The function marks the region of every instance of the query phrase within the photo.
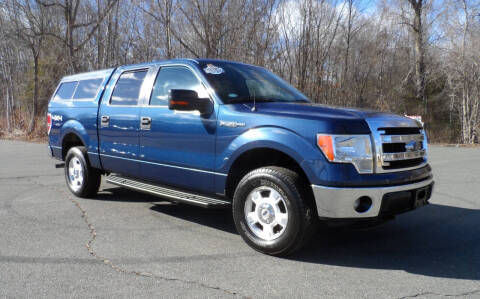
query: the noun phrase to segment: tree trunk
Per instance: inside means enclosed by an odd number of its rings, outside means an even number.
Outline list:
[[[424,32],[422,21],[423,4],[423,0],[409,0],[410,3],[414,12],[414,21],[412,31],[414,36],[415,60],[415,86],[416,92],[415,96],[417,100],[423,102],[424,106],[424,115],[428,114],[427,113],[427,100],[425,94],[425,80],[426,76],[425,57],[425,50],[423,38]]]
[[[38,67],[39,55],[35,50],[33,54],[34,58],[34,92],[32,104],[32,111],[30,123],[27,132],[28,136],[32,133],[35,128],[36,118],[37,113],[38,93],[38,74],[39,72]]]
[[[344,63],[343,77],[342,84],[342,90],[344,98],[343,100],[345,100],[347,84],[348,84],[347,79],[348,74],[349,70],[349,62],[350,48],[352,29],[352,18],[353,0],[349,0],[348,3],[348,7],[347,26],[345,50]]]
[[[173,58],[173,55],[171,47],[171,22],[172,8],[173,4],[171,0],[166,0],[164,1],[165,9],[165,16],[166,42],[167,58],[169,59]]]
[[[97,0],[97,67],[98,69],[103,68],[105,64],[104,61],[104,39],[102,36],[102,20],[100,15],[101,13],[101,5],[100,0]]]
[[[10,113],[9,115],[10,110],[9,103],[10,101],[9,96],[10,98],[9,91],[9,87],[7,83],[6,92],[6,116],[7,128],[7,132],[9,132],[11,131],[10,124]]]
[[[463,30],[462,51],[462,79],[463,83],[462,88],[462,113],[461,117],[462,129],[462,141],[466,144],[473,143],[472,133],[472,127],[470,121],[470,87],[468,82],[468,78],[469,74],[467,68],[466,54],[466,50],[467,36],[469,28],[469,17],[467,5],[465,0],[463,2],[463,8],[465,15],[465,22]]]
[[[10,83],[11,77],[9,78],[10,77],[5,77],[6,95],[5,93],[6,105],[6,116],[7,128],[7,132],[11,132],[11,126],[10,99]],[[11,74],[9,75],[9,72],[7,72],[7,68],[6,64],[7,62],[3,63],[2,64],[3,67],[2,70],[5,75],[5,76],[11,76]]]

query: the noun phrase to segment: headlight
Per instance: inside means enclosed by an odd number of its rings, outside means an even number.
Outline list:
[[[349,163],[353,164],[359,173],[373,173],[373,162],[372,147],[369,135],[333,135],[317,134],[317,144],[325,156],[330,162],[345,163]]]

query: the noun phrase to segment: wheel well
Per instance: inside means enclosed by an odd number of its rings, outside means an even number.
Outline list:
[[[66,155],[69,149],[75,146],[84,146],[83,142],[82,141],[76,134],[72,133],[69,133],[63,138],[62,143],[62,160],[65,160]]]
[[[297,162],[288,155],[280,151],[269,148],[259,148],[250,150],[240,155],[234,162],[231,167],[227,178],[226,189],[226,197],[232,199],[237,185],[243,177],[245,175],[249,172],[260,167],[275,166],[283,167],[289,169],[298,173],[307,184],[310,185],[308,178],[303,170]]]

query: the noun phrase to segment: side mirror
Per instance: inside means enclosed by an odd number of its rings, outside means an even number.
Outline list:
[[[199,98],[197,92],[192,90],[170,89],[168,97],[168,106],[170,110],[189,111],[193,111],[197,110],[202,114],[208,114],[212,112],[213,106],[209,98]]]

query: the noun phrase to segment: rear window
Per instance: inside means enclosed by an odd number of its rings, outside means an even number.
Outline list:
[[[60,100],[70,100],[72,97],[78,82],[76,81],[72,82],[66,82],[61,84],[56,93],[54,99],[55,101]]]
[[[91,79],[80,81],[73,97],[75,99],[91,99],[95,98],[99,90],[100,86],[104,79],[100,78],[96,78],[98,79]]]
[[[140,71],[131,71],[122,73],[120,77],[117,82],[112,95],[110,103],[112,105],[137,105],[139,99],[141,87],[147,73],[147,70],[142,70]]]

